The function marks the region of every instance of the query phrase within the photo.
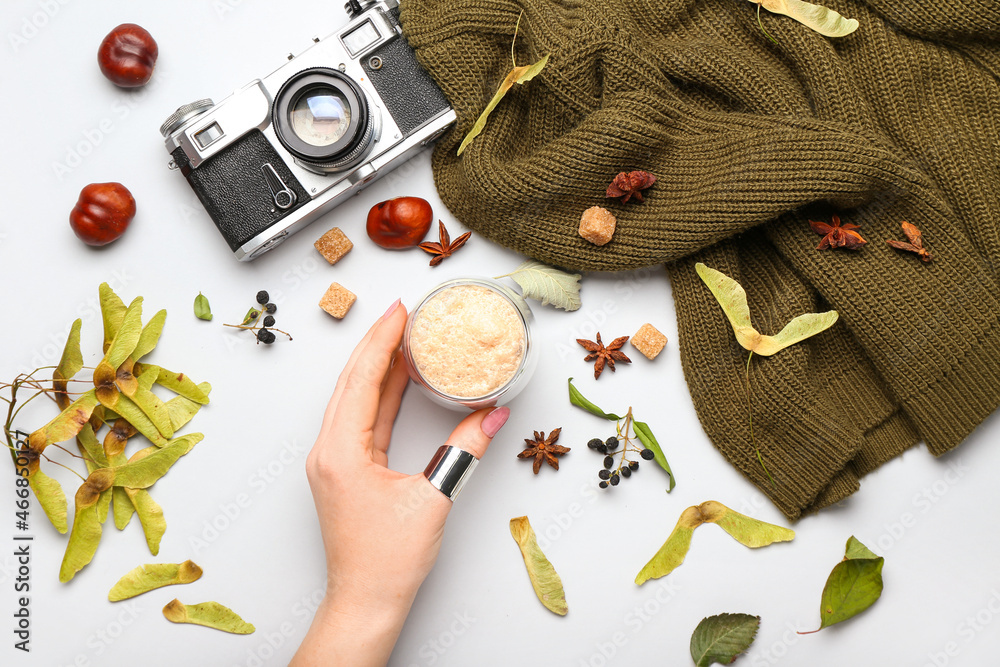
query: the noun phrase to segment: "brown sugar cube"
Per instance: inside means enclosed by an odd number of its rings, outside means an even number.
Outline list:
[[[599,246],[603,246],[610,241],[615,230],[616,218],[611,212],[601,207],[596,206],[585,210],[580,221],[579,233],[583,238]]]
[[[356,300],[357,296],[338,283],[334,282],[330,286],[319,303],[319,305],[322,309],[335,318],[340,319],[344,318]]]
[[[645,322],[640,328],[630,339],[631,344],[650,360],[655,359],[664,347],[667,341],[667,337],[650,324]]]
[[[353,248],[353,244],[340,228],[334,227],[321,236],[314,244],[315,247],[331,266],[337,262]]]

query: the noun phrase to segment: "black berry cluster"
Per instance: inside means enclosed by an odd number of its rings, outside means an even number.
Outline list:
[[[275,331],[286,335],[292,341],[292,336],[286,332],[274,328],[275,320],[274,314],[277,309],[277,305],[271,302],[269,293],[265,290],[261,290],[256,295],[257,306],[252,307],[247,313],[241,325],[225,325],[247,330],[254,334],[258,343],[271,344],[276,341]]]
[[[623,478],[629,479],[639,467],[639,460],[629,458],[630,453],[638,454],[641,459],[649,461],[654,458],[653,452],[647,448],[639,448],[632,446],[629,439],[625,439],[624,443],[616,436],[612,436],[603,441],[599,438],[592,438],[587,444],[590,449],[603,456],[602,468],[598,474],[600,480],[599,487],[605,489],[611,486],[617,486]],[[620,456],[616,466],[615,456]]]

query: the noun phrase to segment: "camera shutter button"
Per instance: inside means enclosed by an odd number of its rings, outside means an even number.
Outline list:
[[[271,193],[275,206],[282,210],[286,210],[294,206],[297,200],[297,196],[281,179],[274,168],[269,162],[262,166],[262,171]]]

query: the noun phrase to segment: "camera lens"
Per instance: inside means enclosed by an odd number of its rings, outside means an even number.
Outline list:
[[[282,145],[302,163],[322,171],[335,171],[353,166],[368,153],[376,125],[363,91],[353,79],[338,71],[325,68],[315,68],[300,72],[287,80],[275,97],[272,114],[276,134]]]
[[[341,92],[331,87],[321,86],[305,92],[295,100],[290,110],[290,125],[295,134],[303,141],[312,146],[327,147],[339,141],[348,131],[351,121],[350,103]]]

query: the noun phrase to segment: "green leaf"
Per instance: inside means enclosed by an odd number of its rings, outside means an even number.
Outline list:
[[[125,314],[120,327],[105,356],[104,361],[114,369],[118,369],[132,353],[139,341],[142,331],[142,297],[136,297],[129,306]]]
[[[746,614],[733,614],[726,613],[705,618],[698,624],[691,637],[690,651],[696,667],[706,667],[715,663],[726,665],[733,663],[739,655],[745,652],[754,641],[760,622],[760,617]]]
[[[134,597],[165,586],[191,583],[198,580],[202,575],[202,568],[188,559],[182,563],[147,564],[138,566],[122,577],[111,589],[108,596],[109,601],[115,602]]]
[[[164,326],[167,313],[166,310],[160,310],[149,320],[144,328],[143,328],[135,348],[131,354],[133,360],[138,361],[143,357],[154,349],[159,340]]]
[[[568,311],[575,311],[581,307],[580,290],[581,274],[571,274],[533,260],[528,260],[511,272],[496,278],[510,277],[520,286],[524,297],[539,300],[543,306],[550,304]]]
[[[501,83],[495,94],[463,140],[456,153],[460,156],[466,148],[483,130],[490,114],[496,107],[513,85],[526,83],[540,73],[547,63],[550,55],[547,54],[534,64],[522,66],[515,66],[507,75]]]
[[[99,288],[104,334],[103,352],[106,353],[121,326],[126,310],[125,304],[110,287],[107,283],[102,283]]]
[[[244,318],[241,324],[245,326],[250,324],[260,317],[260,316],[263,311],[262,307],[258,306],[259,307],[251,307],[247,312]]]
[[[755,4],[761,4],[763,8],[773,13],[788,16],[822,35],[829,37],[842,37],[853,33],[859,26],[859,22],[855,19],[848,19],[831,9],[800,0],[749,0]]]
[[[182,456],[188,453],[204,436],[199,432],[178,437],[163,447],[138,460],[134,457],[127,464],[110,469],[114,472],[114,485],[132,488],[148,488],[169,471],[170,467]]]
[[[62,534],[67,533],[68,503],[64,492],[58,481],[45,475],[39,468],[28,476],[28,482],[44,512],[54,527]]]
[[[619,415],[605,412],[587,399],[578,391],[572,383],[573,378],[568,378],[569,395],[571,404],[588,411],[595,415],[611,421],[618,421],[622,419]]]
[[[764,356],[770,356],[787,347],[819,333],[832,326],[838,320],[838,313],[833,311],[800,315],[793,319],[775,336],[762,335],[752,326],[746,292],[740,284],[724,274],[701,263],[697,263],[695,267],[699,276],[717,299],[732,327],[740,345],[754,353]]]
[[[880,558],[870,550],[853,536],[851,536],[847,543],[845,551],[845,559],[868,558],[873,559]]]
[[[238,615],[230,609],[214,601],[205,602],[194,605],[186,605],[175,599],[166,605],[163,609],[164,616],[173,623],[187,623],[200,625],[236,634],[252,634],[256,628],[251,624],[246,622]]]
[[[537,543],[536,536],[526,516],[510,519],[510,530],[512,535],[519,547],[533,588],[538,598],[546,608],[558,615],[566,616],[568,609],[564,591],[560,577]]]
[[[845,558],[833,568],[824,587],[821,599],[821,624],[819,629],[814,632],[851,618],[867,609],[880,598],[883,588],[882,570],[884,563],[884,557],[867,557],[867,553],[875,556],[864,545],[852,537],[848,542]]]
[[[637,437],[644,446],[652,451],[654,455],[654,459],[669,476],[669,484],[667,492],[671,492],[675,486],[675,478],[668,462],[651,430],[646,423],[638,421],[633,419],[633,427]]]
[[[213,317],[208,299],[200,292],[194,301],[194,313],[197,318],[208,321],[212,320]]]

